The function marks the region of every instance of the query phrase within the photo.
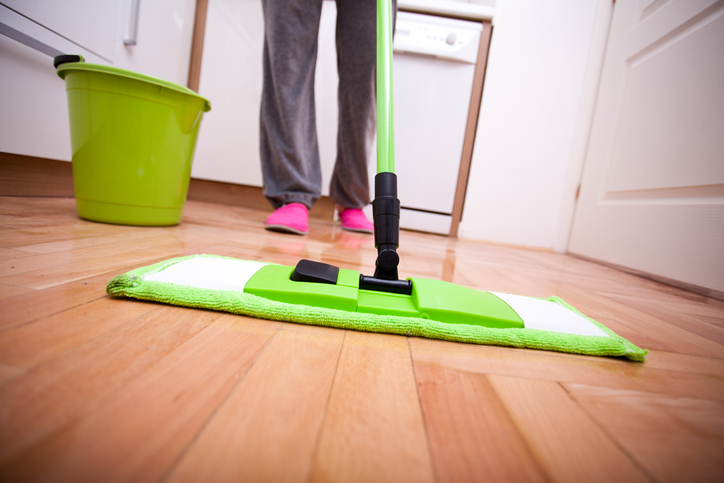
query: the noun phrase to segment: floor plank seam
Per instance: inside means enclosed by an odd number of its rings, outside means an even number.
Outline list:
[[[592,422],[595,425],[600,429],[603,434],[605,434],[615,447],[619,449],[632,463],[649,481],[653,482],[657,481],[655,477],[648,472],[645,467],[641,465],[637,459],[624,447],[619,444],[619,443],[607,429],[602,425],[599,422],[575,397],[562,383],[556,381],[557,384],[563,389],[570,399]]]
[[[96,273],[86,277],[68,281],[39,289],[29,287],[35,291],[34,296],[42,296],[44,291],[55,289],[55,288],[76,283],[82,283],[85,281],[111,273],[115,273],[119,274],[124,273],[123,269],[114,268],[109,270]],[[104,289],[97,297],[83,301],[75,305],[58,310],[58,311],[45,314],[36,319],[33,319],[11,327],[3,328],[0,332],[11,329],[17,328],[32,323],[36,322],[45,318],[59,314],[68,310],[76,308],[88,303],[98,300],[104,297],[110,297],[106,293]],[[7,303],[13,299],[23,297],[29,295],[27,293],[21,294],[2,301],[3,303]],[[161,257],[151,261],[150,265],[166,260],[169,257]]]
[[[343,338],[341,342],[339,351],[332,380],[325,404],[322,420],[315,439],[315,443],[311,458],[308,475],[305,481],[311,481],[313,476],[314,468],[314,464],[316,460],[321,440],[329,406],[334,388],[334,383],[339,367],[342,353],[349,330],[345,330]]]
[[[214,418],[218,412],[226,403],[231,396],[245,379],[255,366],[260,357],[262,356],[278,335],[284,328],[287,325],[283,322],[274,334],[259,352],[247,369],[239,378],[229,391],[224,398],[216,407],[205,421],[194,434],[187,445],[181,450],[176,458],[171,462],[166,470],[157,481],[161,483],[168,481],[176,467],[179,465],[185,456],[195,444],[208,425]]]
[[[29,373],[33,369],[27,367],[21,366],[14,364],[10,364],[2,362],[3,365],[10,367],[13,369],[17,369],[17,373],[11,376],[0,382],[0,389],[6,384],[15,380]]]
[[[487,373],[476,373],[483,376],[492,390],[499,404],[503,409],[509,420],[517,432],[521,442],[527,450],[533,462],[544,479],[548,482],[553,482],[557,481],[555,477],[549,471],[546,465],[542,464],[535,446],[533,442],[527,437],[526,432],[522,430],[520,424],[517,419],[511,411],[496,387],[491,380],[490,375],[494,376],[498,374]],[[504,374],[498,376],[507,377],[518,377]]]
[[[18,481],[25,480],[22,478],[13,478],[12,474],[14,466],[17,462],[29,457],[35,451],[37,447],[42,447],[47,441],[51,441],[59,435],[64,433],[70,428],[74,427],[82,420],[83,416],[79,416],[70,420],[51,431],[46,435],[34,443],[21,450],[17,453],[0,464],[0,480],[5,481]],[[4,478],[5,476],[9,476],[8,473],[10,474],[10,478]]]
[[[35,323],[46,318],[60,314],[67,311],[95,301],[107,296],[104,292],[103,294],[94,299],[86,300],[76,305],[65,308],[60,309],[56,312],[52,312],[41,316],[35,319],[30,320],[17,325],[7,327],[0,330],[0,333],[10,330],[16,329],[25,326],[29,324]],[[15,297],[20,297],[27,296],[27,293],[18,295]],[[36,290],[36,295],[40,294],[43,290]],[[7,299],[2,302],[12,301],[13,298]]]
[[[416,392],[420,413],[422,417],[427,449],[432,470],[433,477],[435,482],[439,482],[440,480],[439,474],[432,450],[431,443],[424,411],[418,385],[416,372],[410,344],[410,339],[409,335],[406,339],[410,361]]]

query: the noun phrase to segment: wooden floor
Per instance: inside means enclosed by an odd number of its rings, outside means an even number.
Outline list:
[[[112,276],[171,257],[204,252],[294,265],[302,256],[369,273],[376,257],[371,236],[344,232],[330,221],[312,219],[309,237],[270,233],[261,229],[266,212],[189,201],[182,224],[171,228],[122,227],[82,221],[77,217],[73,199],[0,198],[0,481],[345,481],[393,482],[414,481],[724,481],[724,303],[563,255],[503,247],[410,232],[401,233],[401,275],[439,278],[472,287],[539,297],[557,295],[651,353],[646,364],[541,351],[473,345],[298,325],[108,297],[103,288]]]

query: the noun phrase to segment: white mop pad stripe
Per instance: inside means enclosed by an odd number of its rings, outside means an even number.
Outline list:
[[[205,289],[243,291],[245,285],[256,272],[269,263],[252,261],[215,258],[211,257],[199,257],[177,263],[158,272],[147,275],[144,279],[150,281],[164,282],[173,284]]]
[[[508,304],[522,319],[526,329],[537,329],[576,335],[593,336],[609,336],[603,330],[584,317],[556,303],[518,295],[490,292]]]

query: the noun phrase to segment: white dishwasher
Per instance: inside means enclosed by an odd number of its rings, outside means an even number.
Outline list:
[[[449,233],[466,129],[482,27],[482,23],[406,12],[398,12],[394,39],[393,74],[394,125],[395,139],[395,170],[398,177],[398,195],[402,205],[401,228],[444,234]],[[370,180],[376,172],[376,158],[370,161]]]

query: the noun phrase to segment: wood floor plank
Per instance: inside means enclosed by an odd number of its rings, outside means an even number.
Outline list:
[[[378,482],[433,481],[433,471],[407,343],[404,337],[379,334],[368,334],[349,331],[346,336],[312,470],[312,481],[374,481]]]
[[[421,364],[415,364],[414,368],[436,475],[439,482],[492,481],[546,481],[547,479],[486,376]]]
[[[10,229],[0,230],[0,246],[8,248],[21,249],[26,246],[32,246],[38,244],[44,244],[68,242],[89,238],[122,233],[138,233],[149,229],[95,223],[78,219],[71,222],[62,224],[51,224],[47,226],[32,228],[20,228],[14,226]]]
[[[0,330],[4,330],[22,325],[55,314],[100,298],[105,297],[105,288],[109,280],[115,276],[129,271],[122,269],[108,272],[41,290],[35,290],[24,287],[28,292],[0,301]]]
[[[0,332],[0,362],[30,368],[78,346],[104,333],[160,307],[159,305],[147,302],[117,299],[106,296],[34,322]]]
[[[0,450],[0,468],[37,443],[76,421],[97,405],[99,401],[120,388],[128,381],[132,380],[221,316],[217,313],[168,306],[164,306],[90,341],[86,344],[29,372],[23,376],[12,380],[0,387]]]
[[[35,290],[31,288],[23,287],[18,287],[10,285],[2,284],[0,282],[0,301],[14,297],[19,295],[31,293],[35,292]]]
[[[640,297],[635,298],[628,296],[617,296],[616,299],[624,305],[646,314],[691,333],[695,334],[720,345],[724,344],[724,323],[720,324],[705,322],[700,318],[696,318],[682,313],[672,312],[667,304],[655,299],[644,299]],[[724,312],[722,318],[718,320],[724,320]],[[715,321],[719,318],[711,317]]]
[[[309,474],[315,447],[326,408],[345,333],[341,330],[292,324],[285,324],[250,371],[215,415],[169,476],[166,481],[307,481]]]
[[[642,307],[644,312],[649,308],[660,309],[665,308],[672,313],[680,313],[693,316],[701,315],[716,316],[720,319],[724,318],[724,301],[708,298],[704,296],[672,287],[655,284],[649,280],[649,285],[644,288],[635,288],[615,294],[624,305],[627,301],[638,299],[640,303],[635,305]]]
[[[20,247],[15,251],[22,252],[29,252],[33,254],[49,254],[61,252],[70,252],[95,248],[104,246],[125,244],[131,244],[139,240],[143,240],[156,237],[169,236],[173,229],[162,227],[156,227],[150,230],[145,230],[138,227],[128,227],[130,230],[118,231],[112,231],[106,234],[101,234],[94,236],[79,237],[68,240],[36,243]]]
[[[716,321],[718,326],[724,324],[724,301],[714,299],[706,298],[699,300],[692,301],[682,297],[678,297],[674,300],[667,300],[666,304],[672,312],[682,313],[694,317],[702,316],[706,318],[711,322]],[[655,299],[656,293],[650,296]]]
[[[0,386],[7,381],[15,378],[23,374],[27,371],[24,367],[16,366],[8,364],[0,363]]]
[[[150,260],[161,258],[171,258],[180,256],[185,253],[197,253],[217,241],[211,238],[192,238],[184,240],[172,240],[161,243],[148,245],[140,244],[130,251],[118,254],[111,253],[85,261],[67,263],[50,267],[46,267],[15,275],[0,277],[0,282],[20,286],[38,289],[42,289],[70,282],[84,278],[89,274],[94,274],[106,272],[124,267],[135,267],[149,264]]]
[[[2,196],[0,199],[0,213],[7,214],[41,214],[54,213],[66,216],[76,216],[75,211],[76,202],[74,198],[52,197],[33,197],[11,196]]]
[[[702,481],[724,482],[724,403],[681,397],[673,397],[627,390],[619,390],[579,384],[565,384],[565,388],[571,395],[607,432],[623,448],[658,482]]]
[[[724,377],[724,360],[715,358],[700,357],[681,354],[656,351],[652,351],[647,355],[646,366],[650,368],[684,372],[695,374],[704,374],[717,377]]]
[[[495,291],[506,293],[514,293],[524,295],[520,285],[512,279],[505,270],[502,270],[479,263],[474,263],[469,262],[456,265],[453,282],[481,290]]]
[[[58,266],[78,265],[83,266],[84,262],[93,261],[110,255],[119,256],[125,253],[146,250],[151,247],[173,246],[179,242],[166,233],[159,233],[151,236],[134,236],[129,239],[117,241],[110,245],[73,248],[59,252],[41,253],[30,253],[30,256],[14,260],[5,260],[0,262],[0,280],[11,276],[44,269],[43,273],[47,273],[47,269]],[[94,237],[91,239],[101,239],[104,237]]]
[[[0,248],[0,261],[7,262],[5,261],[10,261],[26,257],[33,255],[32,254],[19,249],[5,248]]]
[[[224,314],[204,329],[176,348],[112,395],[99,402],[97,408],[80,415],[79,421],[50,434],[31,449],[2,467],[0,474],[7,481],[37,481],[51,479],[63,481],[158,481],[185,449],[218,407],[227,397],[280,327],[281,323]],[[229,429],[233,432],[239,429],[233,424]]]
[[[540,465],[552,481],[573,482],[648,481],[648,476],[638,468],[628,455],[573,401],[559,384],[552,382],[501,376],[490,376],[490,381],[528,444]]]
[[[597,385],[621,389],[630,389],[679,396],[689,396],[720,401],[724,401],[724,378],[711,375],[650,368],[643,364],[598,357],[572,356],[552,352],[465,344],[416,338],[410,338],[414,363],[423,363],[467,371],[550,381],[585,383],[595,380]]]
[[[67,213],[41,213],[30,216],[25,216],[25,214],[0,214],[0,224],[10,224],[18,228],[38,228],[61,224],[75,224],[79,221],[77,217]]]

